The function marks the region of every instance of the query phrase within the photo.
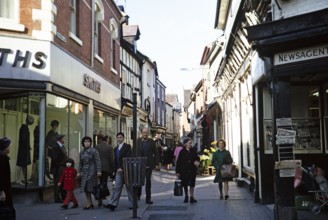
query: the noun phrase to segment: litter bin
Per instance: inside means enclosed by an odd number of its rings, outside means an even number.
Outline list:
[[[145,157],[131,157],[127,158],[123,158],[123,162],[124,176],[125,184],[134,187],[140,187],[144,185],[145,179],[145,175],[147,158]]]

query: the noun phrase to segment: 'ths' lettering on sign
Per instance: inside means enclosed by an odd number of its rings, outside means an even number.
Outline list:
[[[26,51],[25,54],[26,55],[21,55],[21,51],[20,50],[16,50],[14,61],[12,65],[14,67],[19,66],[25,68],[29,67],[29,63],[30,63],[32,58],[33,58],[32,62],[32,66],[35,68],[40,69],[44,69],[46,65],[45,59],[47,59],[47,55],[45,53],[41,52],[36,52],[33,57],[32,55],[33,55],[30,51]],[[0,66],[2,66],[4,62],[8,62],[8,56],[14,53],[14,51],[10,49],[4,48],[0,48]]]

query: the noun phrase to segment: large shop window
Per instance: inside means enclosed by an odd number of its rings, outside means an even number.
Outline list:
[[[93,122],[94,126],[94,145],[95,145],[101,142],[101,138],[106,135],[108,135],[110,140],[110,144],[114,146],[115,146],[116,135],[117,133],[118,119],[116,115],[97,109],[94,109],[94,118]]]
[[[325,142],[326,150],[326,154],[328,154],[328,131],[327,133],[328,129],[328,85],[325,85],[324,90],[324,128],[325,132],[323,132],[325,135]]]
[[[49,94],[47,95],[46,114],[46,135],[51,129],[51,121],[56,120],[60,123],[56,131],[60,134],[64,134],[66,136],[65,141],[65,146],[67,150],[68,154],[70,158],[74,159],[76,165],[79,161],[79,153],[81,150],[81,146],[80,142],[82,138],[85,134],[86,128],[86,106],[71,100],[53,95]]]
[[[43,184],[43,170],[38,168],[43,166],[44,138],[44,132],[40,128],[40,115],[44,113],[44,108],[45,98],[44,94],[24,94],[24,95],[1,99],[0,100],[0,133],[2,137],[7,136],[12,142],[9,155],[10,159],[12,187],[17,188],[32,188],[44,185]]]
[[[320,92],[319,87],[313,86],[291,86],[291,105],[292,125],[292,129],[296,131],[296,142],[294,145],[294,153],[318,153],[322,151],[321,134],[321,128],[320,99]],[[264,144],[266,153],[272,153],[272,112],[271,95],[266,87],[263,91],[263,117],[264,139]]]
[[[52,121],[57,120],[59,125],[56,131],[61,134],[66,135],[65,142],[65,146],[68,152],[68,156],[72,158],[78,163],[80,148],[80,141],[85,132],[85,106],[76,102],[49,94],[39,93],[31,93],[20,96],[17,96],[0,100],[0,132],[1,136],[6,136],[12,140],[12,145],[10,151],[11,179],[13,188],[34,188],[52,184],[52,176],[49,172],[49,167],[51,162],[50,158],[46,157],[47,153],[47,149],[45,142],[47,134],[50,130]]]

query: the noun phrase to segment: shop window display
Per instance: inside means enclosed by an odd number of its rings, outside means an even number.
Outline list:
[[[302,153],[321,152],[322,148],[321,137],[322,126],[321,128],[320,105],[320,96],[319,87],[309,86],[291,86],[291,108],[292,130],[296,131],[296,135],[294,147],[294,153]],[[263,127],[264,131],[264,144],[266,153],[272,153],[272,131],[272,114],[271,95],[268,91],[268,89],[264,89],[263,95],[264,111]]]
[[[1,135],[9,137],[12,141],[12,145],[10,153],[11,177],[13,186],[18,187],[35,187],[40,184],[36,180],[39,175],[36,171],[40,157],[39,150],[40,152],[40,143],[39,139],[40,135],[39,128],[39,115],[40,111],[39,108],[41,100],[45,100],[43,94],[32,94],[23,96],[11,98],[7,98],[0,100],[1,105],[0,110],[0,121],[2,121],[2,125],[0,128]]]
[[[83,104],[50,94],[38,93],[30,93],[19,96],[4,98],[0,99],[0,123],[1,121],[0,132],[1,136],[6,136],[12,140],[12,145],[10,153],[11,177],[13,188],[35,188],[42,187],[53,184],[52,177],[50,170],[51,161],[48,156],[48,146],[46,146],[46,138],[47,134],[51,129],[51,122],[55,120],[59,122],[56,132],[66,135],[66,139],[68,154],[72,158],[78,163],[80,148],[80,139],[85,135],[86,123],[86,108]]]
[[[86,109],[85,105],[79,103],[68,99],[50,94],[47,94],[46,115],[46,130],[47,132],[51,130],[51,121],[56,120],[60,123],[56,131],[57,133],[66,135],[65,146],[68,152],[68,156],[78,163],[79,159],[79,153],[81,149],[80,141],[85,134],[86,122]]]

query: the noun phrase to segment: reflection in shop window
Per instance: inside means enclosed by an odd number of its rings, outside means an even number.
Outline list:
[[[94,123],[93,121],[94,127],[94,139],[95,139],[94,143],[95,145],[101,142],[101,140],[99,140],[102,136],[107,135],[109,136],[111,140],[115,140],[116,138],[118,120],[116,115],[110,114],[112,113],[101,111],[103,110],[95,109],[94,112]]]

